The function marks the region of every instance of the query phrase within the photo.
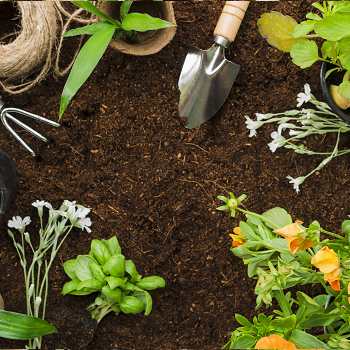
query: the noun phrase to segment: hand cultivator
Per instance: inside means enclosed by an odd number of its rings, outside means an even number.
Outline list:
[[[9,113],[16,113],[21,114],[34,119],[56,127],[60,127],[60,124],[39,116],[17,108],[5,107],[5,102],[0,99],[0,118],[2,122],[6,128],[22,146],[34,156],[36,156],[34,152],[20,137],[10,126],[6,120],[9,119],[43,141],[47,143],[47,139],[37,132],[25,124],[14,117]]]

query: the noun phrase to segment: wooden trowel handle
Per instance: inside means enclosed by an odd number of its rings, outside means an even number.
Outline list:
[[[233,42],[235,38],[239,28],[249,4],[249,1],[226,1],[225,5],[216,27],[214,31],[214,35],[218,35],[223,37],[227,39],[231,42]]]

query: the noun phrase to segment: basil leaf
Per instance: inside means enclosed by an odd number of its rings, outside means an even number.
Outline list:
[[[119,303],[122,299],[122,293],[120,289],[118,288],[112,289],[108,286],[104,286],[102,289],[102,293],[113,303]]]
[[[138,282],[137,281],[136,286],[142,289],[147,290],[153,290],[158,288],[165,287],[165,281],[163,278],[156,276],[149,276],[151,277],[146,277],[142,279]]]
[[[72,291],[77,290],[77,286],[82,282],[78,279],[74,279],[74,280],[68,282],[64,284],[61,294],[65,295],[71,292]]]
[[[105,278],[105,279],[111,289],[113,289],[117,287],[121,286],[121,287],[125,285],[125,282],[120,278],[116,278],[112,276],[109,276]]]
[[[88,255],[79,255],[76,260],[75,265],[75,271],[77,278],[81,281],[87,280],[89,279],[93,279],[94,277],[92,273],[89,268],[89,264],[91,263],[95,263],[95,261]]]
[[[141,277],[138,273],[135,265],[132,261],[133,260],[126,260],[125,263],[125,271],[129,274],[131,278],[130,282],[140,281]]]
[[[98,264],[94,263],[90,263],[89,266],[90,271],[91,271],[96,279],[102,282],[106,279],[106,277],[101,268]]]
[[[85,288],[94,289],[98,290],[102,288],[103,287],[103,283],[102,282],[95,279],[90,279],[82,281],[78,284],[76,289],[79,291]]]
[[[124,277],[125,273],[125,258],[123,255],[119,254],[111,257],[110,257],[102,267],[103,272],[117,278],[121,278]]]
[[[63,266],[64,270],[66,273],[72,280],[77,279],[77,276],[75,272],[75,261],[77,260],[73,259],[75,260],[69,260],[63,263]]]
[[[136,314],[142,312],[145,308],[146,305],[139,299],[132,296],[127,296],[123,298],[119,305],[122,311],[126,314],[133,313],[131,314]]]

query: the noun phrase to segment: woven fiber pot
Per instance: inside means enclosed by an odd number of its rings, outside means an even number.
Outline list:
[[[14,199],[17,192],[17,187],[16,172],[15,167],[11,160],[9,156],[0,149],[0,224],[1,222],[5,211]]]
[[[166,46],[173,38],[176,32],[176,27],[170,27],[168,28],[164,28],[157,31],[150,31],[143,33],[139,33],[138,36],[141,42],[133,43],[129,43],[124,40],[123,36],[118,40],[111,40],[110,46],[117,50],[127,54],[142,56],[156,53]],[[134,1],[129,12],[146,13],[154,17],[157,17],[176,25],[172,1]],[[102,12],[115,19],[120,20],[120,1],[99,1],[97,6]]]

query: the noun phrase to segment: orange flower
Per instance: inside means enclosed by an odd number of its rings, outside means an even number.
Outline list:
[[[233,239],[232,244],[232,246],[236,247],[245,243],[245,238],[241,231],[242,230],[238,227],[237,227],[233,230],[235,234],[230,234],[229,236]]]
[[[295,345],[291,342],[286,340],[280,336],[278,335],[273,334],[268,337],[264,337],[259,340],[255,345],[255,349],[276,349],[291,350],[295,350],[297,349]]]
[[[322,272],[324,273],[324,280],[329,282],[333,290],[340,291],[340,278],[341,270],[338,256],[333,249],[329,249],[326,245],[316,253],[312,258],[311,263],[315,266]]]
[[[286,240],[289,248],[292,254],[294,254],[298,251],[301,250],[305,250],[313,246],[313,244],[312,240],[309,240],[302,244],[305,238],[301,237],[297,237],[297,234],[304,232],[303,228],[300,226],[303,222],[298,221],[294,223],[283,227],[283,228],[272,231],[283,236]]]

